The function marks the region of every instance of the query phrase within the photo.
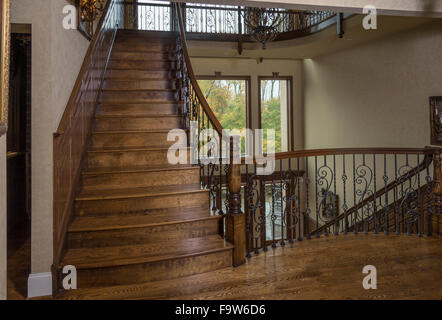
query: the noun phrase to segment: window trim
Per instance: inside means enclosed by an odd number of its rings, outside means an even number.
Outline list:
[[[284,80],[288,81],[288,94],[287,115],[289,120],[288,123],[289,126],[288,131],[288,152],[294,151],[294,139],[293,116],[293,76],[283,76],[280,75],[276,76],[258,76],[258,129],[262,129],[262,117],[261,94],[261,80]]]

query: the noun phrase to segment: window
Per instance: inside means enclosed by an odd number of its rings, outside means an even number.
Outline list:
[[[262,147],[264,152],[268,152],[272,150],[267,150],[267,129],[271,129],[275,130],[275,152],[286,152],[292,149],[290,145],[291,141],[290,137],[291,133],[290,113],[292,101],[291,97],[292,89],[292,81],[291,77],[259,77],[259,85],[260,97],[259,101],[260,128],[264,130]]]
[[[249,89],[250,82],[248,77],[225,77],[221,78],[217,77],[199,77],[198,83],[210,106],[216,117],[217,117],[224,129],[239,130],[236,134],[239,134],[248,127]],[[244,135],[241,140],[241,153],[246,154],[246,140]]]

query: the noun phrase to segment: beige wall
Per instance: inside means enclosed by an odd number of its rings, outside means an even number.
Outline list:
[[[6,187],[7,183],[6,176],[6,135],[0,136],[0,300],[6,299],[7,295],[7,239],[6,234],[7,211],[6,199],[7,201],[6,192]]]
[[[53,226],[52,191],[52,149],[53,133],[56,129],[69,97],[89,43],[77,30],[65,30],[62,26],[63,15],[62,10],[64,5],[69,4],[68,0],[12,0],[11,17],[12,23],[23,23],[32,24],[32,167],[32,226],[31,230],[32,236],[31,253],[32,273],[48,272],[52,263],[53,250],[52,235]]]
[[[305,148],[338,147],[372,147],[379,146],[402,147],[423,147],[430,144],[429,127],[429,96],[442,94],[442,65],[441,61],[442,43],[442,22],[435,22],[415,29],[389,36],[385,38],[369,42],[363,45],[313,59],[304,61],[305,93],[304,97],[305,119]]]
[[[266,59],[261,63],[257,63],[256,59],[216,58],[192,58],[192,64],[196,75],[199,76],[215,75],[215,72],[222,72],[222,76],[233,76],[238,75],[251,77],[251,87],[252,129],[258,128],[258,103],[259,99],[258,84],[258,76],[272,76],[272,72],[279,72],[281,76],[293,76],[293,111],[292,109],[294,132],[294,147],[299,150],[303,148],[303,134],[302,93],[301,60],[276,60]],[[192,54],[198,55],[197,50],[193,50]]]

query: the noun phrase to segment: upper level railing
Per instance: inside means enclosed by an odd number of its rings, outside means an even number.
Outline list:
[[[187,39],[209,40],[252,41],[249,30],[244,21],[244,17],[245,7],[226,5],[193,4],[182,4],[183,26]],[[124,2],[127,19],[126,28],[133,28],[141,30],[156,31],[172,31],[174,24],[173,4],[165,1],[145,1],[141,2]],[[312,28],[336,16],[335,12],[321,11],[299,11],[280,9],[280,13],[283,18],[283,23],[279,26],[280,36],[275,40],[282,40],[297,37],[308,34],[312,31]]]

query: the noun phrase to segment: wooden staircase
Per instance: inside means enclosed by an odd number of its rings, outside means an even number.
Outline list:
[[[145,32],[121,30],[117,34],[95,118],[95,123],[87,155],[86,167],[82,171],[81,184],[75,200],[75,215],[68,229],[61,266],[72,265],[77,268],[78,288],[87,288],[130,284],[169,279],[201,273],[232,266],[232,246],[219,235],[220,216],[210,216],[209,191],[200,188],[200,167],[190,165],[169,165],[167,159],[167,151],[172,142],[167,142],[167,133],[171,129],[184,127],[183,114],[183,102],[178,100],[176,73],[177,64],[176,51],[176,36]]]

